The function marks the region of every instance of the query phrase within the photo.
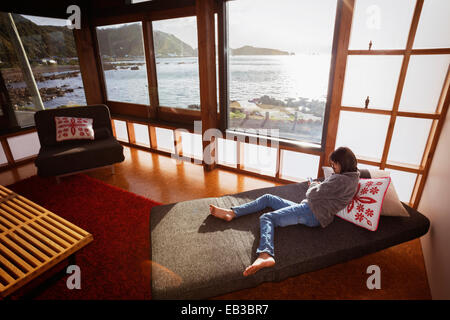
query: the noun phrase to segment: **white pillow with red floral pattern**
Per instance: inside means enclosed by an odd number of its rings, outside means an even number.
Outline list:
[[[85,139],[94,140],[93,119],[89,118],[62,117],[61,117],[55,117],[56,131],[56,141],[73,140]]]
[[[357,191],[354,197],[346,207],[337,213],[337,216],[341,218],[371,231],[377,231],[379,220],[381,214],[381,210],[386,193],[391,181],[391,177],[383,177],[385,178],[360,179],[359,182]]]

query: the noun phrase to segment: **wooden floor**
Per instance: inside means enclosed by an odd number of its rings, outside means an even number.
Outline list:
[[[216,298],[220,299],[431,299],[420,241],[416,239],[354,260],[317,271],[290,278],[280,282],[265,283],[255,288],[238,291]],[[202,166],[185,162],[178,165],[169,157],[131,148],[125,147],[125,161],[115,166],[115,172],[113,176],[110,169],[99,169],[86,174],[113,185],[162,203],[169,203],[199,198],[220,196],[254,189],[279,185],[278,183],[221,169],[216,169],[210,172],[204,171]],[[36,169],[32,163],[12,170],[0,172],[0,184],[7,185],[36,174]],[[366,282],[371,275],[367,273],[367,268],[372,265],[379,265],[381,276],[381,289],[368,290]]]

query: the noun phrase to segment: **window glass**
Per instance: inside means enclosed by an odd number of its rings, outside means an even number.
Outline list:
[[[66,19],[61,19],[15,14],[11,15],[24,51],[19,46],[15,45],[12,39],[16,35],[12,30],[9,14],[2,12],[0,20],[1,39],[0,46],[0,69],[4,83],[7,89],[9,98],[8,102],[9,106],[2,106],[13,109],[18,125],[23,127],[34,125],[34,112],[42,108],[49,109],[82,105],[86,105],[85,95],[78,62],[77,52],[72,30],[66,27]],[[28,63],[21,63],[19,57],[23,55]],[[34,86],[37,86],[38,95],[32,94]],[[31,77],[25,77],[30,67],[31,69]]]
[[[369,97],[368,104],[368,108],[391,110],[393,105],[396,90],[403,56],[376,56],[350,55],[347,59],[347,65],[345,75],[342,104],[344,106],[365,108],[367,97]]]
[[[360,163],[359,161],[357,166],[359,170],[360,169],[375,170],[380,170],[379,166],[374,166]]]
[[[7,163],[7,159],[4,151],[2,146],[0,144],[0,165],[8,164]]]
[[[389,121],[389,116],[374,114],[364,114],[357,112],[342,111],[340,114],[337,138],[336,139],[336,148],[343,146],[347,146],[358,156],[371,158],[377,160],[381,160],[385,142]]]
[[[356,0],[354,9],[351,34],[349,48],[351,50],[368,50],[371,42],[370,48],[374,50],[387,49],[405,49],[414,10],[415,1],[407,0]]]
[[[244,161],[243,166],[245,171],[246,170],[266,175],[275,176],[276,172],[277,153],[277,149],[275,148],[259,145],[254,144],[244,143]]]
[[[431,113],[435,113],[450,62],[450,55],[412,55],[409,62],[401,99],[399,107],[399,111],[405,111]]]
[[[203,154],[202,135],[198,134],[194,134],[182,131],[181,134],[182,150],[183,156],[191,157],[197,159],[202,160],[203,158]]]
[[[107,100],[149,105],[149,99],[147,73],[146,66],[141,22],[135,22],[133,23],[119,24],[107,26],[97,27],[97,39],[102,63],[107,94]]]
[[[390,169],[385,170],[390,172],[390,176],[391,178],[400,200],[406,203],[409,203],[414,187],[417,178],[417,174],[412,173],[408,172],[394,170]]]
[[[157,127],[155,128],[157,143],[157,149],[164,151],[173,153],[175,152],[174,141],[174,135],[173,130]]]
[[[239,131],[251,128],[277,128],[281,132],[279,137],[321,144],[324,113],[326,105],[337,0],[316,0],[241,0],[227,2],[229,30],[228,75],[229,98],[228,111],[228,128]]]
[[[159,103],[162,106],[200,110],[199,72],[198,59],[197,28],[196,17],[187,17],[185,18],[170,19],[153,22],[153,28],[154,46],[156,58],[156,66],[158,86]]]
[[[125,121],[117,120],[113,120],[116,136],[117,139],[122,141],[129,142],[127,126]]]
[[[145,146],[150,147],[150,144],[148,126],[146,125],[138,124],[134,123],[133,126],[134,127],[135,139],[136,144]]]
[[[420,165],[428,138],[433,120],[403,117],[397,117],[389,150],[388,161],[404,163],[409,164]]]
[[[237,142],[232,140],[219,138],[218,141],[218,163],[224,165],[225,165],[233,167],[237,167],[237,157],[236,144]]]
[[[280,176],[281,178],[296,181],[301,181],[307,179],[308,177],[315,178],[317,177],[318,168],[320,159],[320,157],[318,156],[285,150],[281,150],[281,169]]]
[[[40,144],[38,136],[36,132],[27,134],[21,135],[8,138],[7,141],[10,147],[11,152],[14,159],[16,161],[30,157],[38,154],[40,148]]]
[[[450,1],[446,0],[425,0],[422,10],[413,46],[414,49],[427,48],[450,48],[450,21],[449,17],[450,7]]]

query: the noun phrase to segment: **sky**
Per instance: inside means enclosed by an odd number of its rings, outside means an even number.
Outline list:
[[[24,17],[39,25],[48,25],[61,26],[65,26],[66,24],[66,19],[61,19],[51,18],[41,17],[26,15],[21,15]]]
[[[180,18],[164,20],[156,21],[153,22],[153,29],[156,30],[161,31],[175,35],[178,38],[190,45],[194,49],[198,47],[197,34],[197,24],[196,17],[188,17],[184,18]]]
[[[229,40],[231,48],[237,48],[246,45],[269,48],[299,53],[326,48],[331,49],[333,36],[337,1],[333,0],[241,0],[229,2]]]
[[[316,51],[330,51],[333,37],[337,0],[241,0],[228,2],[229,10],[229,39],[231,48],[238,48],[246,45],[269,48],[298,53]],[[183,18],[155,21],[153,25],[154,29],[173,34],[194,48],[198,48],[197,41],[196,17]],[[65,25],[66,21],[62,19],[56,19],[28,16],[24,16],[38,24],[55,25]]]
[[[231,48],[237,48],[247,45],[276,49],[297,53],[324,50],[330,52],[333,38],[337,0],[241,0],[228,2],[229,10],[229,39]],[[194,48],[198,48],[197,41],[196,18],[194,17],[155,21],[153,25],[154,29],[173,34]]]

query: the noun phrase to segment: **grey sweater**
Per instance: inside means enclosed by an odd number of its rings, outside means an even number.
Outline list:
[[[333,174],[321,183],[315,182],[312,183],[306,193],[306,201],[310,208],[322,227],[328,226],[334,220],[334,215],[344,208],[349,203],[356,193],[359,181],[360,172],[347,172],[342,174]]]

